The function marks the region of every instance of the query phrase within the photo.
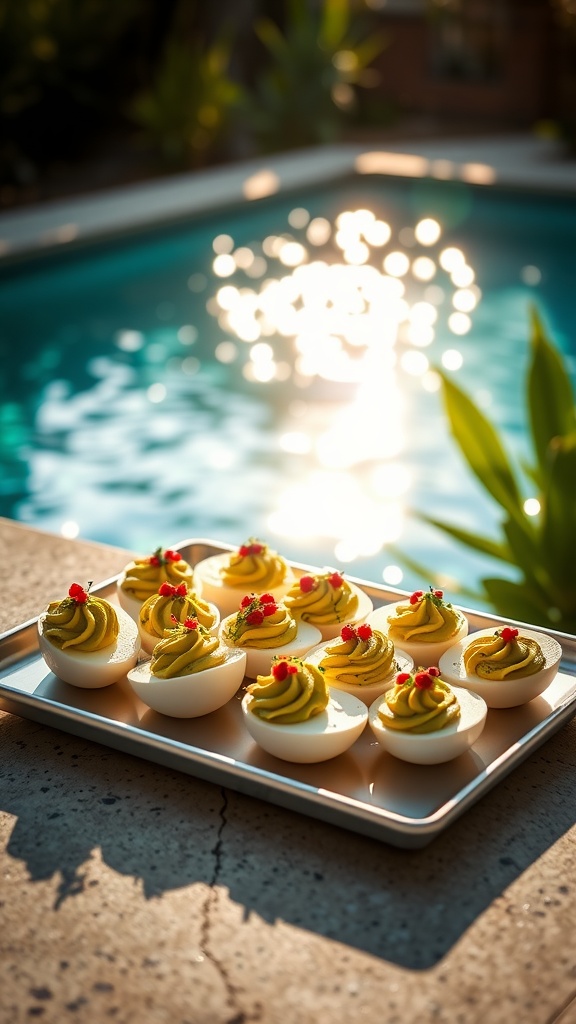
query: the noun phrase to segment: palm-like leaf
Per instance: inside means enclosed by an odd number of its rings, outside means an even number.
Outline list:
[[[560,354],[547,337],[537,311],[531,310],[531,356],[526,385],[526,398],[533,450],[533,464],[512,466],[497,431],[467,395],[441,370],[445,406],[452,434],[470,468],[487,492],[504,511],[501,540],[493,540],[459,528],[426,514],[419,514],[419,518],[471,549],[516,567],[519,580],[488,577],[482,579],[484,598],[503,616],[576,633],[576,413],[572,385]],[[522,478],[536,488],[541,510],[536,520],[526,514],[519,482]],[[437,579],[437,573],[428,573],[428,578]]]

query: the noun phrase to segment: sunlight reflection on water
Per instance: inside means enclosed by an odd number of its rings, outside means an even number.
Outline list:
[[[515,250],[509,275],[500,286],[484,284],[490,272],[436,214],[385,216],[365,206],[342,208],[330,218],[301,203],[293,205],[254,241],[254,227],[198,233],[196,253],[182,239],[164,268],[160,256],[143,251],[140,271],[128,274],[120,264],[53,268],[38,283],[39,300],[28,308],[26,282],[4,297],[3,336],[23,350],[19,387],[2,406],[2,513],[56,532],[110,542],[145,552],[196,535],[237,544],[258,535],[293,560],[344,567],[350,574],[409,588],[428,583],[396,565],[386,546],[397,542],[411,557],[443,571],[448,592],[461,580],[469,584],[486,568],[479,558],[454,547],[411,515],[414,507],[472,530],[488,532],[496,514],[466,472],[445,428],[435,365],[453,372],[521,449],[525,443],[519,367],[525,366],[529,303],[544,274],[536,251]]]

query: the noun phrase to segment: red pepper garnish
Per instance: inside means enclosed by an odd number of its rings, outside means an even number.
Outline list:
[[[71,598],[78,604],[86,603],[88,599],[88,591],[84,589],[79,583],[73,583],[70,587],[68,593]]]
[[[509,643],[515,639],[519,633],[518,629],[509,627],[503,627],[500,631],[500,636],[505,643]]]
[[[315,579],[313,576],[305,575],[300,578],[299,583],[300,588],[303,593],[308,593],[315,589],[317,584]]]
[[[174,597],[176,594],[177,588],[173,585],[166,581],[165,581],[158,587],[158,595],[165,597]]]
[[[251,554],[255,555],[260,554],[264,551],[265,546],[263,544],[256,542],[250,542],[252,543],[241,545],[238,550],[238,554],[242,557],[245,557]]]
[[[362,641],[366,641],[370,639],[373,634],[371,626],[366,623],[358,626],[356,632],[358,636]]]
[[[286,660],[287,659],[282,659],[273,664],[271,672],[274,678],[279,681],[283,680],[290,674],[296,674],[298,670],[298,666]]]
[[[415,685],[420,689],[428,689],[432,687],[434,681],[433,676],[430,672],[426,671],[420,671],[415,674],[414,679]]]

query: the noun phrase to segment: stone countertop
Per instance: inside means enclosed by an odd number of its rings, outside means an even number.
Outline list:
[[[0,1021],[11,1024],[37,1019],[50,1024],[99,1024],[110,1019],[118,1024],[288,1024],[367,1022],[371,1024],[511,1024],[566,1024],[576,1021],[576,825],[576,720],[572,720],[430,844],[419,850],[402,850],[13,715],[0,712],[0,826],[3,838],[0,901]],[[66,540],[0,519],[0,554],[4,568],[0,584],[0,632],[19,626],[76,579],[106,579],[118,573],[133,553],[92,543]]]

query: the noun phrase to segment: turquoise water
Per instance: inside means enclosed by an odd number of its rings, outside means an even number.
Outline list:
[[[160,230],[0,268],[0,431],[0,514],[52,532],[117,544],[147,552],[161,544],[201,536],[236,544],[257,535],[294,560],[341,567],[351,575],[410,588],[426,583],[406,572],[398,579],[388,543],[445,573],[448,593],[460,582],[471,584],[488,566],[418,523],[411,510],[422,509],[469,529],[497,530],[497,512],[467,471],[450,438],[431,367],[445,363],[502,432],[510,452],[526,452],[524,393],[530,303],[535,303],[576,380],[576,204],[573,199],[475,188],[453,183],[362,178],[235,208]],[[444,267],[446,248],[460,251],[452,271]],[[426,237],[424,219],[437,224]]]

